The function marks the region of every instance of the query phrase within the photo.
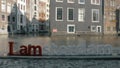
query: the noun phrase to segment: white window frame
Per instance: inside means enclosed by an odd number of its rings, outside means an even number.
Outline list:
[[[63,21],[63,7],[56,7],[55,13],[55,17],[56,21]],[[57,8],[62,8],[62,20],[57,20]]]
[[[75,3],[75,0],[74,1],[74,2],[69,1],[71,0],[67,0],[68,3]]]
[[[74,8],[68,7],[67,10],[67,21],[72,22],[74,22]],[[73,20],[69,20],[69,15],[68,11],[69,9],[73,9]]]
[[[96,26],[92,25],[91,28],[91,32],[96,32]],[[93,30],[93,27],[95,27],[95,30]]]
[[[73,24],[68,24],[67,27],[67,33],[74,34],[75,32],[75,25]],[[69,27],[72,26],[74,27],[74,31],[73,32],[69,32]]]
[[[99,9],[92,9],[92,22],[99,22],[100,18],[99,20],[100,16],[100,12]],[[98,21],[93,21],[93,11],[98,11],[99,15],[98,13]]]
[[[56,2],[63,2],[63,0],[62,1],[56,0]]]
[[[80,8],[78,9],[78,20],[79,22],[84,22],[85,21],[85,8]],[[83,10],[83,14],[82,14],[83,15],[83,20],[80,19],[81,18],[81,15],[80,15],[80,9],[82,9]],[[82,13],[82,12],[81,13]]]
[[[102,31],[101,28],[102,30],[101,26],[97,26],[96,29],[97,31],[95,32],[98,32],[98,27],[100,27],[100,32],[99,33],[103,32]]]
[[[85,1],[85,0],[84,1],[84,2],[80,2],[80,0],[78,0],[78,4],[85,4]]]
[[[101,1],[102,0],[99,0],[99,3],[97,3],[97,0],[95,0],[95,4],[93,1],[94,0],[91,0],[91,4],[96,5],[100,5]]]

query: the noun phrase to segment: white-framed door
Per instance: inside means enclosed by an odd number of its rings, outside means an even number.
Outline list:
[[[97,26],[97,31],[95,31],[101,33],[101,26]]]

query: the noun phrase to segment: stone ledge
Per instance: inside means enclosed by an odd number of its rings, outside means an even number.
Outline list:
[[[115,59],[120,60],[120,56],[7,56],[3,57],[0,57],[0,59],[98,59],[98,60],[102,59],[106,60],[113,59],[111,60]]]

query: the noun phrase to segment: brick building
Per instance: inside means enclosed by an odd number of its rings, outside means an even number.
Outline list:
[[[48,30],[49,24],[49,3],[50,5],[49,0],[30,0],[30,6],[29,4],[30,9],[29,13],[30,11],[30,17],[29,30],[30,33],[35,33],[38,32],[36,33],[41,32],[48,32],[49,28]]]
[[[116,10],[120,7],[119,4],[120,4],[120,0],[104,0],[104,34],[117,34],[117,21],[118,21],[116,17],[117,17],[118,14],[116,14]]]
[[[102,0],[50,0],[50,22],[51,34],[54,35],[67,35],[71,34],[74,35],[78,34],[76,35],[83,34],[102,34],[103,32],[103,23],[102,4]]]
[[[8,17],[11,12],[11,10],[14,5],[15,0],[0,0],[0,34],[8,34],[8,25],[10,18]]]
[[[39,12],[41,11],[41,7],[40,6],[41,4],[45,4],[44,13],[45,11],[45,21],[48,20],[49,20],[49,0],[0,0],[0,34],[16,33],[24,33],[35,32],[39,32],[41,27],[42,27],[41,25],[41,24],[44,25],[44,27],[45,25],[44,30],[48,29],[47,30],[49,29],[46,27],[46,25],[49,26],[49,22],[43,24],[42,22],[40,25],[40,20],[39,22],[40,17],[39,14],[40,16]]]

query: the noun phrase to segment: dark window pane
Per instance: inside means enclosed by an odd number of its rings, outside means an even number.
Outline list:
[[[94,10],[93,13],[93,21],[99,21],[99,11],[98,10]]]
[[[23,20],[23,15],[21,15],[20,17],[20,21],[22,24]]]
[[[69,26],[69,32],[74,32],[74,26]]]
[[[36,0],[34,0],[35,5],[36,4]]]
[[[12,21],[15,22],[15,17],[12,17]]]
[[[34,6],[34,10],[37,10],[36,6]]]
[[[86,1],[84,0],[80,0],[80,3],[84,3]]]
[[[68,11],[69,15],[68,19],[71,20],[73,20],[73,9],[69,9]]]
[[[62,20],[62,8],[57,8],[57,20]]]
[[[10,21],[10,16],[8,16],[8,21]]]
[[[5,21],[5,15],[2,15],[2,21]]]

